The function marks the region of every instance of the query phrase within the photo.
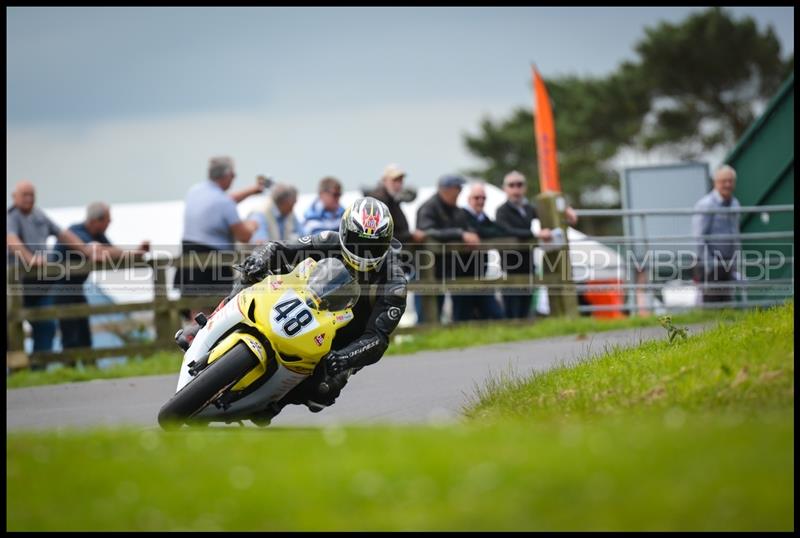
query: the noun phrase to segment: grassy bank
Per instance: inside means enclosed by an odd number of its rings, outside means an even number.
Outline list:
[[[474,405],[465,411],[468,416],[486,420],[511,417],[539,420],[560,419],[567,417],[589,419],[599,415],[632,414],[678,406],[688,412],[735,410],[757,414],[767,408],[792,408],[794,375],[793,334],[794,309],[790,306],[752,312],[738,323],[722,325],[699,336],[671,344],[665,340],[652,340],[632,349],[617,349],[594,359],[532,375],[524,379],[496,379],[477,391]]]
[[[670,345],[664,341],[613,353],[570,369],[562,368],[524,380],[491,383],[480,390],[463,423],[453,426],[304,429],[272,427],[263,430],[230,428],[184,430],[176,432],[116,430],[16,433],[7,435],[8,530],[688,530],[790,530],[794,528],[793,304],[747,315],[743,319]]]
[[[400,336],[388,349],[387,355],[408,354],[426,350],[437,350],[469,347],[493,343],[542,338],[575,334],[590,334],[596,332],[657,325],[659,321],[654,317],[637,317],[617,320],[606,320],[590,318],[581,318],[572,320],[542,319],[525,326],[505,326],[501,323],[487,323],[478,327],[452,327]],[[183,355],[177,351],[158,353],[147,358],[136,357],[123,364],[101,369],[91,366],[58,369],[44,372],[20,371],[7,378],[7,388],[13,388],[101,379],[170,374],[177,372]],[[742,311],[705,311],[700,310],[674,316],[676,323],[686,324],[713,321],[733,321],[742,317]]]
[[[8,439],[8,530],[600,530],[787,530],[793,528],[793,426],[782,413],[772,413],[755,420],[730,416],[726,420],[691,418],[678,422],[669,415],[655,415],[632,422],[604,419],[579,426],[505,422],[485,426],[467,425],[437,429],[418,427],[399,428],[293,429],[190,431],[167,435],[156,431],[10,435]]]

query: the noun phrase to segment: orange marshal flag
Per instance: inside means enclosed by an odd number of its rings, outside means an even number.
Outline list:
[[[534,103],[535,112],[534,117],[534,128],[537,150],[538,166],[541,192],[561,192],[556,151],[556,142],[554,122],[550,101],[545,85],[535,66],[532,66],[533,77]]]

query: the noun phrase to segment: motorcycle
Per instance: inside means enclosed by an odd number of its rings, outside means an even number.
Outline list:
[[[302,381],[312,375],[320,362],[330,350],[337,331],[348,324],[354,317],[351,309],[358,299],[360,290],[356,280],[340,260],[324,259],[318,262],[308,257],[287,274],[266,276],[263,280],[241,291],[206,321],[201,318],[201,327],[184,356],[175,393],[159,410],[158,421],[162,428],[167,429],[185,424],[208,424],[212,422],[239,422],[248,419],[260,426],[270,424],[259,417]],[[323,380],[317,389],[322,393],[330,389]]]

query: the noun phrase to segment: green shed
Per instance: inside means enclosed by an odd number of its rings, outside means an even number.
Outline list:
[[[735,195],[743,206],[794,204],[794,78],[792,73],[768,104],[763,114],[751,125],[724,161],[737,171],[737,182]],[[787,238],[744,240],[742,246],[755,262],[758,253],[769,257],[767,270],[755,264],[746,268],[747,279],[793,279],[794,237]],[[794,212],[743,214],[741,222],[741,233],[794,232]],[[768,294],[749,294],[748,300],[766,300],[779,297],[784,298],[793,295],[793,285],[785,284],[782,291],[776,290]]]

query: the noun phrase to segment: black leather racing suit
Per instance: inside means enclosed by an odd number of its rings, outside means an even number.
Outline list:
[[[348,365],[354,372],[367,365],[377,362],[388,347],[390,335],[396,327],[405,310],[407,280],[398,258],[401,247],[400,241],[392,239],[389,251],[380,268],[366,273],[356,273],[361,287],[360,297],[352,310],[355,318],[347,325],[338,330],[331,349],[339,355],[346,357]],[[274,241],[255,249],[243,264],[242,286],[248,286],[265,278],[267,270],[279,274],[288,272],[298,263],[309,256],[316,261],[329,257],[343,259],[338,232],[324,231],[311,236],[305,236],[293,241]],[[346,376],[337,376],[339,382],[327,394],[320,394],[318,388],[321,381],[325,379],[321,362],[315,373],[297,386],[278,403],[280,408],[288,403],[299,404],[314,402],[326,406],[332,404],[346,382]],[[312,412],[321,409],[309,405]],[[234,294],[243,288],[237,285]]]

